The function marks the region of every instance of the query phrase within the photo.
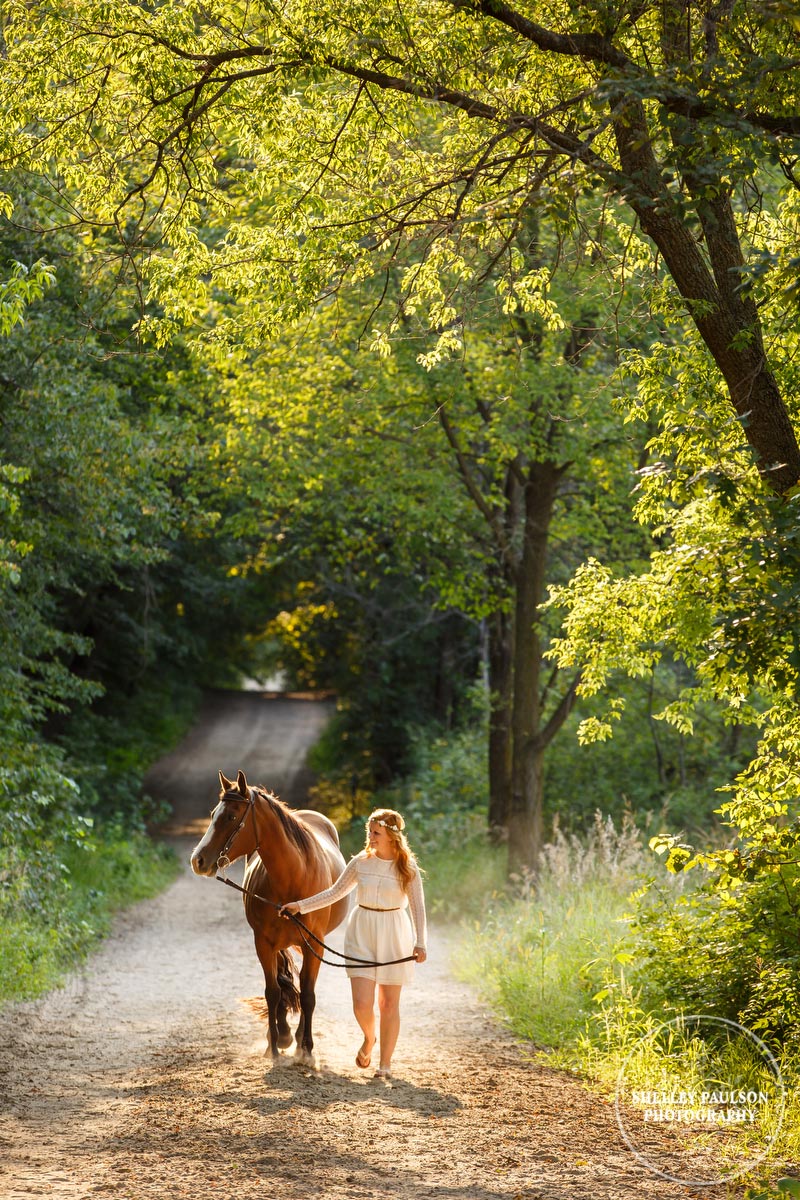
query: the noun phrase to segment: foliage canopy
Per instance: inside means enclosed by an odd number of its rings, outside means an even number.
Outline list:
[[[758,222],[763,191],[781,169],[793,185],[798,135],[794,17],[782,3],[698,5],[682,0],[507,5],[500,0],[434,0],[380,9],[362,0],[195,4],[187,0],[142,7],[115,0],[85,0],[73,5],[9,5],[1,78],[9,103],[0,132],[0,163],[22,165],[49,182],[54,209],[49,221],[114,237],[116,251],[143,277],[142,324],[163,338],[183,322],[213,320],[213,336],[258,339],[351,279],[399,264],[404,277],[401,309],[423,313],[437,339],[427,365],[459,350],[472,285],[494,271],[498,296],[511,309],[543,311],[542,270],[526,262],[513,242],[533,206],[557,226],[582,218],[583,203],[599,191],[611,199],[595,238],[600,245],[605,224],[630,229],[632,216],[657,250],[725,385],[759,469],[776,491],[785,492],[800,478],[800,452],[758,311],[763,291],[793,285],[795,212],[788,209],[784,236],[766,251],[759,245]],[[236,311],[214,309],[224,297],[235,297]]]

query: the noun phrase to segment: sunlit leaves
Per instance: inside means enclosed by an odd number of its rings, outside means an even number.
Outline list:
[[[10,275],[4,280],[0,281],[0,336],[8,336],[17,324],[22,322],[27,307],[34,301],[41,298],[48,288],[52,287],[55,281],[55,269],[43,260],[37,260],[29,270],[23,263],[14,263]]]

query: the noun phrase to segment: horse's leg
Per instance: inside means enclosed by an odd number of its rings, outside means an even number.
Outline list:
[[[282,1050],[288,1048],[292,1043],[293,1039],[293,1035],[287,1019],[287,1015],[288,1009],[284,999],[282,997],[278,1005],[277,1014],[278,1048]]]
[[[289,1009],[283,988],[281,985],[281,996],[277,1010],[278,1049],[286,1049],[291,1045],[293,1038],[292,1032],[288,1023],[287,1016]],[[291,968],[288,962],[288,955],[284,952],[278,954],[278,977],[280,983],[280,977],[283,972],[287,972],[291,982]]]
[[[306,951],[303,955],[303,962],[300,977],[300,994],[302,1037],[298,1028],[298,1046],[304,1056],[311,1057],[313,1050],[312,1019],[316,1002],[315,993],[315,987],[321,963],[317,957]]]
[[[277,977],[277,964],[275,952],[270,944],[262,939],[256,938],[256,949],[264,972],[265,982],[265,998],[267,1006],[269,1033],[268,1052],[275,1058],[279,1055],[278,1012],[281,1001],[281,990]]]

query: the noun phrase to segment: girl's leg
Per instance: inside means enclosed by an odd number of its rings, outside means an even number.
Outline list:
[[[356,1062],[359,1067],[365,1068],[369,1066],[373,1047],[376,1039],[375,1034],[375,981],[365,977],[351,977],[351,986],[354,1015],[364,1035],[364,1040],[356,1058]]]
[[[392,1056],[397,1042],[400,1028],[400,996],[403,985],[392,985],[378,984],[378,1004],[380,1016],[380,1068],[387,1071],[390,1069]]]

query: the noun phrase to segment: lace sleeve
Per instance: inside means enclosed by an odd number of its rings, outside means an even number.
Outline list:
[[[418,867],[414,877],[408,888],[409,907],[415,932],[415,947],[427,950],[426,941],[427,937],[426,916],[423,885]]]
[[[331,888],[299,901],[299,912],[303,914],[328,906],[345,896],[357,886],[357,858],[352,858]]]

